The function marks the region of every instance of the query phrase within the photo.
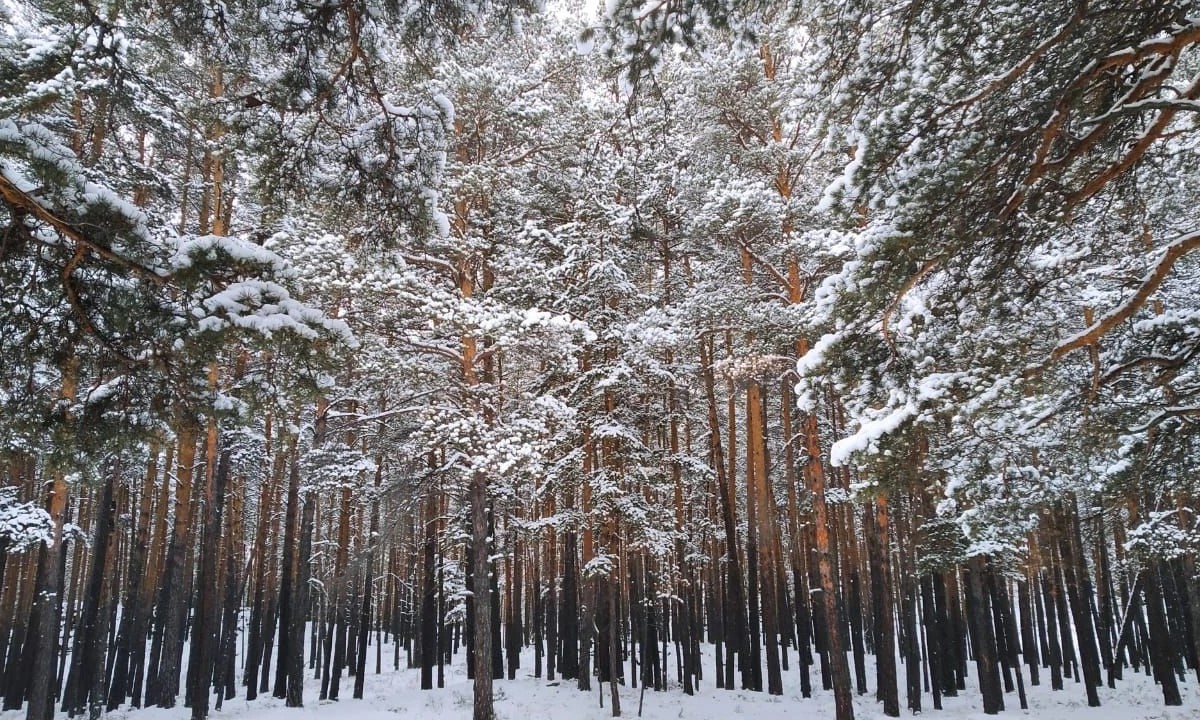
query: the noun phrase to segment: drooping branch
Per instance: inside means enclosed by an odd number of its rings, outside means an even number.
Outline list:
[[[894,342],[889,327],[891,317],[894,313],[902,300],[910,291],[933,271],[939,264],[936,258],[925,262],[919,270],[908,278],[885,310],[881,320],[881,330],[883,336],[894,356],[895,349]]]
[[[1178,417],[1185,418],[1194,418],[1200,415],[1200,406],[1170,406],[1164,408],[1157,413],[1141,425],[1130,429],[1134,433],[1142,433],[1156,427],[1168,419]]]
[[[1143,281],[1133,296],[1103,316],[1080,333],[1059,344],[1052,352],[1043,367],[1052,365],[1071,352],[1091,345],[1097,342],[1113,328],[1128,319],[1148,301],[1150,297],[1165,280],[1178,260],[1192,251],[1200,247],[1200,229],[1181,235],[1168,244],[1162,257]]]
[[[1141,137],[1131,144],[1127,153],[1121,159],[1104,170],[1068,199],[1066,203],[1068,207],[1075,206],[1096,194],[1106,185],[1133,167],[1156,141],[1161,138],[1178,111],[1178,107],[1165,108]],[[1185,93],[1185,100],[1197,100],[1200,96],[1200,74]]]
[[[1086,16],[1088,8],[1088,0],[1079,0],[1075,13],[1051,36],[1040,44],[1021,61],[1015,65],[1007,72],[996,78],[986,86],[968,97],[954,103],[948,108],[947,112],[953,112],[957,110],[970,107],[1010,86],[1020,78],[1036,63],[1051,50],[1062,43],[1075,31]]]
[[[21,209],[31,216],[52,227],[64,236],[75,242],[77,246],[84,246],[100,257],[121,267],[129,270],[160,286],[168,281],[168,277],[118,254],[109,248],[91,239],[84,232],[60,217],[14,184],[4,173],[0,171],[0,198],[11,207]]]
[[[1008,218],[1019,209],[1035,184],[1051,172],[1061,172],[1107,137],[1114,121],[1127,113],[1158,109],[1159,114],[1141,136],[1131,142],[1125,154],[1105,168],[1067,198],[1066,207],[1073,207],[1089,199],[1140,161],[1151,146],[1162,138],[1178,112],[1196,110],[1193,104],[1200,96],[1200,77],[1194,78],[1192,84],[1175,101],[1151,97],[1168,79],[1181,52],[1200,41],[1200,25],[1191,24],[1164,38],[1144,42],[1136,47],[1113,53],[1087,66],[1065,87],[1055,108],[1040,130],[1041,137],[1028,170],[1018,187],[1006,202],[1001,215]],[[1113,68],[1148,61],[1141,67],[1139,80],[1109,109],[1100,115],[1083,119],[1079,124],[1093,127],[1083,138],[1069,140],[1069,149],[1053,160],[1049,153],[1060,142],[1075,110],[1075,98]]]
[[[1184,352],[1174,356],[1152,355],[1143,356],[1109,369],[1105,373],[1100,379],[1100,384],[1105,385],[1133,370],[1141,368],[1151,367],[1160,372],[1166,372],[1179,369],[1192,360],[1200,353],[1200,344],[1196,344]]]

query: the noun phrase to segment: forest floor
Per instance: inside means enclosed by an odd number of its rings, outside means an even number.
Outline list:
[[[471,682],[467,680],[461,652],[446,670],[446,688],[421,691],[419,670],[391,671],[391,645],[384,645],[384,673],[366,677],[364,701],[350,699],[354,678],[343,678],[341,688],[344,699],[334,702],[317,700],[320,682],[307,676],[304,709],[286,709],[281,701],[266,695],[250,703],[241,698],[225,701],[223,710],[211,712],[212,720],[303,720],[314,717],[351,720],[469,720],[471,716]],[[1180,685],[1184,703],[1182,707],[1164,708],[1161,693],[1149,677],[1128,672],[1116,689],[1100,688],[1101,708],[1088,708],[1083,686],[1067,679],[1063,691],[1052,692],[1047,681],[1028,690],[1030,709],[1020,710],[1016,693],[1005,695],[1006,710],[998,717],[1029,717],[1045,720],[1200,720],[1200,688],[1191,674]],[[646,691],[642,716],[648,720],[796,720],[800,718],[833,719],[833,693],[816,690],[812,699],[802,699],[795,666],[784,678],[786,692],[781,696],[770,696],[765,693],[718,690],[706,679],[693,697],[684,695],[680,686],[673,683],[667,692]],[[591,693],[579,693],[573,681],[548,683],[532,676],[533,659],[531,653],[515,679],[495,681],[497,720],[600,720],[611,717],[609,686],[603,686],[603,708],[594,682]],[[957,697],[943,699],[943,711],[932,710],[932,697],[922,695],[926,715],[947,720],[984,720],[980,696],[968,677],[968,689]],[[189,711],[181,706],[171,709],[122,709],[107,715],[114,720],[188,720]],[[885,717],[872,693],[854,698],[855,714],[859,720],[877,720]],[[623,718],[637,718],[640,688],[619,687]],[[24,711],[0,712],[0,720],[24,720]],[[714,668],[711,656],[706,656],[704,668],[709,672]],[[368,662],[372,669],[375,661],[373,645]],[[868,678],[874,678],[874,667],[868,667]],[[901,704],[905,700],[901,677]],[[913,716],[905,708],[902,717]]]

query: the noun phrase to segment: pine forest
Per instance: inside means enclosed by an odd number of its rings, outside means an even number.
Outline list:
[[[1200,718],[1200,0],[0,0],[0,720],[271,718],[557,720],[643,715],[660,720],[1019,716],[1102,720]]]

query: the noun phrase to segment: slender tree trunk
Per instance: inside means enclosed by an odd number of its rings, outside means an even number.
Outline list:
[[[486,475],[478,470],[471,477],[469,498],[472,523],[471,543],[472,547],[473,577],[472,592],[474,597],[475,616],[473,646],[475,672],[473,696],[473,720],[495,720],[492,674],[489,670],[492,662],[491,604],[488,598],[491,587],[489,579],[488,493]]]
[[[546,588],[544,592],[544,613],[546,656],[546,681],[554,681],[557,668],[558,646],[558,604],[556,600],[559,589],[559,571],[556,534],[554,526],[546,528],[545,555]],[[549,492],[546,498],[546,516],[553,517],[555,513],[555,493]]]
[[[621,663],[620,659],[617,608],[617,582],[609,582],[607,591],[608,617],[607,626],[608,636],[607,641],[609,648],[609,665],[608,669],[611,703],[611,717],[621,717],[621,709],[618,685]]]
[[[281,442],[272,435],[272,416],[268,415],[266,421],[266,443],[264,452],[267,457],[274,457],[270,473],[263,481],[258,504],[258,516],[252,553],[253,583],[254,590],[249,620],[249,628],[243,680],[246,687],[246,697],[247,701],[256,699],[259,692],[260,671],[266,651],[267,638],[271,635],[268,629],[273,620],[268,613],[268,580],[271,563],[268,557],[274,553],[275,545],[268,545],[269,532],[275,512],[273,501],[281,480],[285,459]],[[281,447],[274,449],[276,442]]]
[[[1033,619],[1032,598],[1028,582],[1024,576],[1017,581],[1017,595],[1020,614],[1020,631],[1022,655],[1028,667],[1031,685],[1036,686],[1040,684],[1039,671],[1039,659],[1038,646],[1035,640]]]
[[[522,618],[522,592],[524,581],[523,543],[513,540],[513,549],[511,563],[512,572],[508,581],[509,618],[505,628],[505,641],[508,679],[515,679],[516,673],[520,666],[520,652],[522,648],[523,623]]]
[[[930,574],[923,574],[920,580],[922,618],[927,648],[927,661],[929,669],[929,683],[932,696],[934,709],[942,710],[942,685],[944,674],[944,661],[940,632],[937,625],[936,604],[934,597],[934,577]]]
[[[717,411],[711,339],[700,343],[700,359],[706,398],[712,465],[717,479],[719,503],[725,538],[727,576],[725,584],[727,600],[724,604],[725,614],[724,640],[726,652],[725,687],[730,690],[734,689],[733,680],[734,659],[736,655],[739,664],[745,665],[747,637],[746,601],[737,535],[736,500],[735,491],[727,473]]]
[[[424,690],[433,688],[433,673],[437,649],[437,634],[435,603],[436,599],[435,574],[436,537],[435,502],[431,491],[426,500],[425,507],[422,570],[422,598],[420,614],[420,645],[421,671],[420,687]]]
[[[882,701],[884,714],[891,717],[899,717],[895,635],[895,625],[893,613],[890,553],[890,530],[888,501],[886,495],[876,495],[874,506],[874,532],[869,537],[868,551],[871,556],[872,599],[874,622],[874,639],[876,650],[876,666],[877,698]]]
[[[104,606],[105,581],[113,548],[112,537],[117,511],[116,486],[118,470],[109,467],[105,471],[106,476],[94,514],[93,540],[91,546],[92,553],[83,594],[83,601],[73,647],[71,665],[61,708],[72,716],[87,710],[89,717],[97,717],[102,713],[103,694],[93,694],[93,690],[103,683],[103,637],[107,630],[104,624],[107,617]]]
[[[304,661],[304,637],[310,614],[310,588],[312,548],[317,501],[316,492],[306,491],[301,515],[300,538],[296,561],[296,575],[293,590],[293,606],[289,615],[288,632],[289,655],[287,665],[287,689],[285,703],[287,707],[303,707]]]
[[[111,712],[122,704],[128,695],[131,676],[132,654],[136,646],[134,635],[142,624],[139,619],[144,613],[146,606],[140,604],[138,594],[142,578],[146,573],[146,557],[149,546],[152,504],[158,471],[159,448],[156,442],[152,442],[147,470],[139,495],[137,519],[134,531],[136,538],[130,549],[128,567],[122,603],[123,610],[116,640],[117,650],[112,679],[109,688],[107,710]]]
[[[226,476],[231,488],[227,491],[229,508],[226,518],[227,529],[223,534],[224,546],[222,571],[224,595],[222,602],[220,639],[216,653],[213,683],[216,696],[214,708],[220,711],[224,700],[233,698],[236,694],[236,652],[239,618],[245,591],[245,576],[248,572],[248,568],[240,574],[243,559],[242,552],[244,545],[244,500],[242,494],[243,478]]]
[[[303,648],[292,648],[292,615],[302,612],[297,603],[298,565],[296,542],[298,530],[300,510],[299,490],[300,486],[299,461],[296,450],[296,438],[291,439],[290,464],[285,515],[278,613],[278,645],[273,693],[274,697],[286,700],[289,696],[290,673],[289,669],[294,653],[302,653]]]
[[[1145,600],[1149,625],[1149,640],[1150,660],[1155,680],[1161,687],[1165,706],[1179,706],[1183,704],[1171,658],[1169,630],[1163,607],[1160,562],[1152,557],[1148,562],[1145,572]]]
[[[60,623],[60,597],[62,590],[64,543],[63,531],[67,510],[68,488],[62,473],[56,472],[53,477],[46,505],[53,526],[52,543],[41,551],[37,574],[37,592],[32,611],[36,632],[25,641],[35,648],[29,678],[29,700],[26,716],[27,720],[52,720],[54,715],[54,702],[56,690],[53,684],[58,632]],[[67,397],[73,396],[73,390]]]
[[[341,490],[333,584],[331,602],[333,615],[335,619],[328,698],[332,700],[339,700],[342,671],[346,664],[347,654],[348,630],[351,600],[350,595],[350,578],[348,572],[348,558],[350,538],[351,508],[351,494],[348,486],[343,485]],[[432,574],[432,566],[428,571]]]
[[[984,714],[997,714],[1004,709],[995,635],[991,617],[989,594],[986,590],[986,576],[989,571],[986,558],[977,555],[968,560],[968,611],[973,648],[978,672]]]
[[[900,582],[899,599],[903,639],[902,650],[904,659],[906,680],[906,705],[914,713],[921,713],[921,689],[919,637],[920,631],[917,622],[917,587],[915,561],[916,557],[916,550],[913,543],[917,533],[912,508],[912,502],[900,505],[905,510],[901,513],[899,553],[900,559]],[[913,466],[920,467],[920,461],[915,461]]]
[[[160,585],[156,623],[155,645],[160,645],[157,655],[152,647],[152,658],[157,657],[156,674],[148,690],[147,701],[164,708],[174,707],[179,690],[180,660],[179,650],[182,646],[188,597],[186,575],[189,566],[190,536],[192,512],[193,475],[195,468],[195,455],[198,432],[194,421],[181,415],[178,424],[178,443],[176,477],[175,513],[171,540],[166,562],[166,572]],[[161,631],[161,642],[158,635]]]
[[[835,720],[853,720],[853,711],[849,670],[845,654],[845,646],[839,617],[833,553],[834,547],[831,538],[831,519],[825,498],[825,476],[820,447],[816,415],[809,415],[804,421],[804,430],[809,458],[808,464],[805,469],[812,495],[814,518],[815,546],[828,642],[829,665],[835,698]]]
[[[1115,661],[1112,650],[1116,643],[1113,630],[1114,615],[1112,573],[1109,559],[1108,544],[1104,518],[1098,518],[1094,525],[1095,532],[1094,555],[1097,583],[1095,601],[1095,607],[1097,623],[1097,636],[1103,666],[1109,679],[1109,688],[1114,687],[1113,672]],[[1036,680],[1031,678],[1031,684],[1036,684]]]
[[[224,499],[230,471],[230,450],[218,451],[218,440],[215,419],[210,424],[207,455],[208,459],[204,492],[204,517],[200,550],[199,583],[200,590],[194,625],[191,636],[191,655],[189,667],[189,698],[192,720],[205,720],[209,714],[210,693],[220,638],[220,572],[221,536],[224,511]]]
[[[996,573],[991,573],[993,604],[998,610],[1001,621],[999,625],[1003,627],[1005,637],[1004,648],[1006,665],[1015,673],[1019,702],[1022,710],[1028,710],[1028,705],[1023,678],[1021,671],[1019,656],[1021,649],[1018,643],[1018,636],[1017,625],[1010,600],[1011,594],[1006,586],[1006,581]]]
[[[1098,690],[1100,683],[1100,663],[1089,603],[1092,593],[1092,588],[1081,553],[1077,555],[1075,545],[1078,529],[1075,523],[1077,507],[1069,516],[1064,506],[1060,506],[1056,531],[1063,567],[1066,589],[1069,595],[1072,619],[1079,650],[1081,668],[1089,706],[1096,707],[1100,705]]]
[[[1051,686],[1053,690],[1063,690],[1063,661],[1060,642],[1060,634],[1058,630],[1057,604],[1054,599],[1054,586],[1049,568],[1043,568],[1041,572],[1042,598],[1042,604],[1046,630],[1048,653],[1045,657],[1051,672]]]
[[[563,537],[563,572],[559,618],[558,645],[559,667],[560,674],[563,679],[576,679],[579,673],[578,654],[578,602],[577,535],[573,530],[567,530]],[[565,507],[569,511],[572,505],[568,502]]]

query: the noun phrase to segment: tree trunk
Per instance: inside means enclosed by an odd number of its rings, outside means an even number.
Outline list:
[[[845,654],[845,646],[839,617],[833,553],[835,549],[831,540],[831,519],[825,498],[826,480],[819,441],[819,433],[816,416],[810,414],[805,418],[804,425],[805,440],[809,458],[805,471],[812,497],[815,546],[828,642],[829,665],[835,700],[835,720],[853,720],[853,711],[849,670]]]
[[[261,488],[254,544],[251,554],[253,561],[254,590],[249,620],[249,629],[243,681],[246,687],[246,697],[247,701],[256,699],[259,692],[259,674],[266,651],[267,637],[272,636],[267,627],[273,623],[268,611],[268,580],[270,563],[267,559],[274,554],[275,546],[268,543],[274,509],[272,504],[277,488],[281,481],[285,458],[282,448],[272,453],[271,416],[267,416],[265,452],[267,456],[274,455],[273,465]]]
[[[1069,596],[1073,625],[1079,649],[1080,663],[1089,706],[1096,707],[1100,705],[1098,690],[1100,683],[1100,663],[1089,602],[1092,595],[1092,587],[1082,555],[1075,546],[1078,539],[1077,512],[1077,507],[1069,515],[1065,507],[1060,505],[1056,530],[1063,567],[1066,589]]]
[[[490,671],[492,660],[491,604],[488,597],[491,587],[489,576],[488,492],[486,475],[478,471],[471,476],[469,501],[472,523],[471,543],[473,568],[472,591],[474,599],[475,617],[472,649],[474,656],[473,720],[495,720],[493,700],[493,679]]]
[[[420,620],[420,659],[421,671],[420,688],[424,690],[433,688],[433,675],[434,665],[437,660],[436,591],[435,582],[436,528],[434,495],[430,492],[425,502],[424,535],[422,547],[422,582]]]
[[[53,720],[56,688],[53,682],[60,617],[60,599],[63,579],[64,545],[65,540],[63,532],[67,510],[68,488],[61,472],[56,472],[53,477],[46,505],[53,527],[51,544],[42,549],[37,571],[36,596],[32,610],[36,632],[25,641],[35,648],[29,678],[29,700],[26,716],[27,720]]]
[[[882,701],[884,714],[891,717],[899,717],[895,630],[893,610],[890,554],[889,511],[886,495],[880,494],[875,498],[874,531],[868,537],[868,551],[871,557],[871,572],[876,666],[877,698]]]
[[[727,473],[717,411],[711,339],[700,342],[700,359],[706,398],[712,465],[717,481],[719,502],[725,537],[727,575],[725,585],[727,598],[724,604],[724,637],[726,653],[725,682],[726,689],[733,690],[733,669],[736,655],[738,665],[745,665],[748,641],[746,609],[748,605],[745,595],[743,576],[737,537],[736,492]]]
[[[306,492],[301,515],[300,538],[295,565],[295,578],[292,590],[292,606],[289,611],[287,632],[289,653],[286,658],[286,685],[285,706],[290,707],[303,707],[304,659],[304,636],[310,609],[310,595],[309,584],[311,575],[310,564],[317,498],[312,490]]]
[[[136,538],[130,549],[125,587],[121,603],[123,610],[116,641],[117,651],[112,679],[109,688],[107,708],[110,712],[123,704],[128,695],[131,677],[132,654],[136,646],[135,635],[145,624],[139,619],[144,615],[146,606],[139,602],[139,592],[142,578],[146,573],[146,558],[149,546],[152,504],[158,471],[159,448],[157,442],[152,442],[147,470],[139,495],[137,519],[134,531]]]
[[[969,559],[967,572],[968,600],[968,613],[973,647],[978,673],[984,714],[997,714],[1004,709],[995,635],[991,617],[989,594],[986,590],[986,576],[989,571],[986,558],[978,555]]]
[[[298,530],[300,510],[299,490],[300,486],[299,461],[296,448],[296,438],[292,437],[290,445],[290,463],[285,514],[281,570],[281,580],[278,603],[278,645],[273,693],[274,697],[286,700],[289,696],[290,666],[293,654],[302,652],[304,648],[292,648],[292,615],[302,612],[297,603],[298,564],[296,541]]]
[[[194,624],[191,635],[191,650],[189,668],[189,700],[192,720],[205,720],[209,714],[210,692],[220,638],[220,596],[218,592],[222,584],[219,571],[220,566],[222,522],[224,511],[224,499],[229,476],[231,451],[227,449],[217,454],[217,430],[213,419],[209,432],[204,499],[204,517],[200,550],[201,555],[198,579],[200,589]]]
[[[1145,571],[1145,600],[1149,625],[1149,646],[1151,663],[1155,680],[1161,687],[1165,706],[1182,706],[1182,699],[1175,674],[1171,657],[1169,631],[1163,607],[1160,562],[1156,559],[1150,558]]]

